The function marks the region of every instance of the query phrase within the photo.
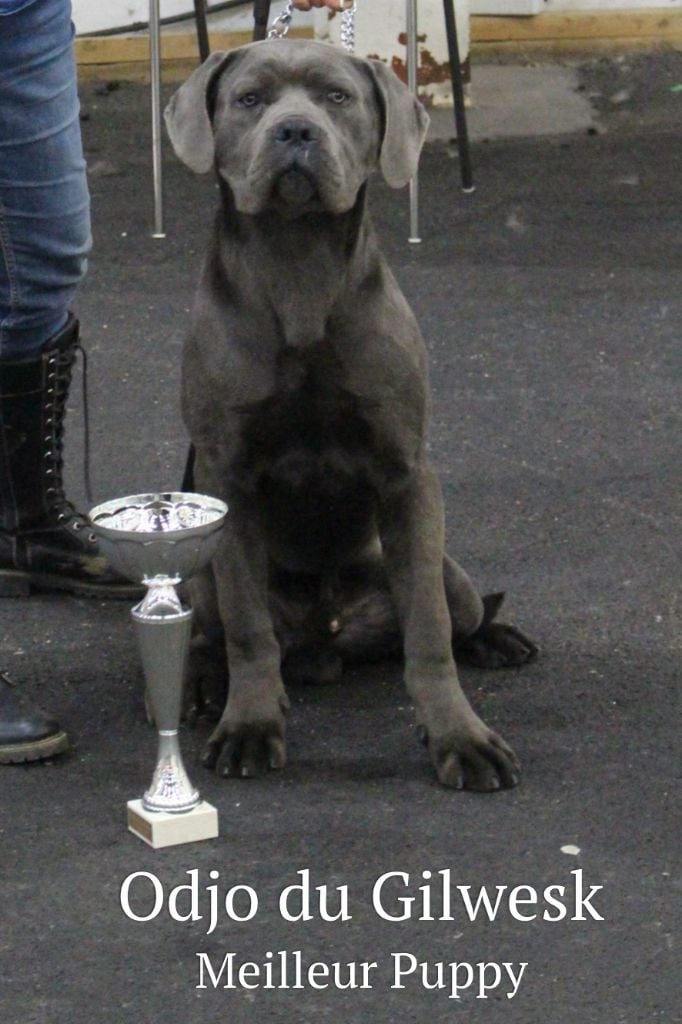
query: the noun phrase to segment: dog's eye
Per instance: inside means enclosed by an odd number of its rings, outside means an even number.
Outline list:
[[[349,94],[341,89],[334,89],[327,92],[327,97],[330,102],[337,105],[340,105],[346,102],[349,98]]]
[[[255,92],[247,92],[238,97],[236,102],[239,107],[250,108],[257,106],[260,102],[260,96]]]

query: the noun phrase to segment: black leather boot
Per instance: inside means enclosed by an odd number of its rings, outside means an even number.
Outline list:
[[[40,709],[30,705],[23,697],[5,674],[0,672],[0,764],[13,764],[49,758],[67,750],[69,745],[67,735],[51,717]]]
[[[66,404],[78,342],[78,322],[71,316],[68,323],[48,344],[39,358],[28,361],[0,360],[0,597],[25,596],[33,589],[55,589],[81,595],[135,597],[141,590],[114,573],[98,550],[96,538],[86,518],[65,497],[62,480],[64,423]]]

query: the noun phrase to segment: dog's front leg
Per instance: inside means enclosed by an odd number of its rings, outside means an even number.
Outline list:
[[[391,587],[403,630],[406,685],[416,707],[418,723],[423,732],[440,782],[449,787],[488,791],[515,785],[518,780],[518,762],[510,747],[475,714],[461,688],[452,652],[450,615],[445,594],[443,575],[444,527],[441,488],[434,471],[427,463],[418,467],[406,484],[386,497],[380,516],[380,532]]]
[[[280,674],[280,649],[275,636],[267,599],[267,564],[265,548],[252,508],[234,495],[229,498],[229,511],[220,546],[213,561],[219,609],[224,629],[229,670],[229,692],[225,709],[202,754],[202,762],[222,776],[254,777],[284,765],[286,758],[285,735],[285,718],[288,702]]]

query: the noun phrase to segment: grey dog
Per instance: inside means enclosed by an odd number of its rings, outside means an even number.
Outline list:
[[[165,115],[176,154],[196,173],[216,169],[222,201],[200,280],[183,362],[182,410],[195,452],[195,487],[227,501],[230,511],[213,565],[191,585],[196,622],[187,699],[188,713],[220,716],[201,758],[220,775],[254,776],[285,764],[286,679],[336,679],[344,661],[403,650],[406,685],[439,779],[446,786],[487,791],[517,784],[518,766],[514,752],[474,713],[459,684],[453,649],[486,667],[518,665],[533,657],[536,646],[515,628],[493,621],[502,596],[480,597],[466,574],[444,551],[444,517],[440,484],[426,454],[428,391],[425,347],[414,317],[380,252],[366,209],[366,181],[377,166],[390,186],[404,186],[415,172],[429,118],[396,76],[380,62],[358,59],[317,41],[271,40],[212,55],[173,96]]]

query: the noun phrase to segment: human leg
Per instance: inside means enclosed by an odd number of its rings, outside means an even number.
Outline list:
[[[78,593],[127,596],[133,590],[108,569],[86,520],[66,499],[62,483],[63,425],[72,367],[78,345],[78,324],[70,311],[76,289],[83,276],[90,244],[89,197],[81,142],[70,0],[34,0],[0,5],[0,597],[26,594],[33,588],[59,588]],[[67,738],[52,719],[27,708],[14,687],[0,682],[0,762],[37,759],[62,750]]]
[[[83,273],[90,244],[89,196],[81,140],[69,0],[39,0],[0,18],[0,597],[28,593],[30,589],[62,589],[85,594],[131,593],[130,587],[107,569],[86,520],[65,498],[62,483],[62,455],[65,408],[78,342],[78,323],[69,311]]]

